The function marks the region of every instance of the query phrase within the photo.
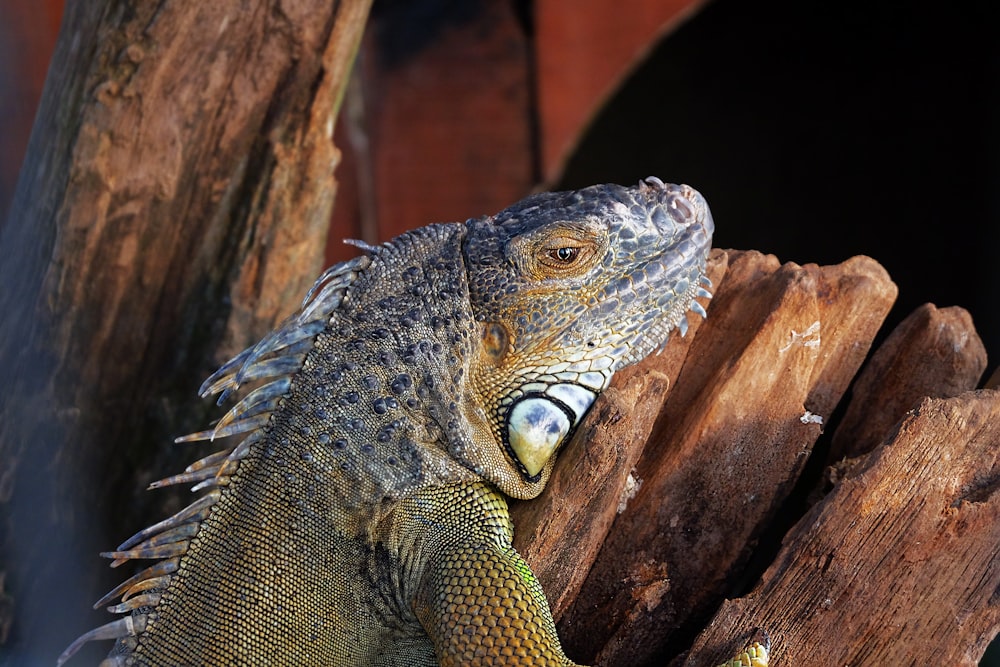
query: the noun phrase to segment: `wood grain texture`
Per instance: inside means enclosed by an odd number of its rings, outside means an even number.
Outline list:
[[[848,665],[919,664],[975,665],[1000,627],[1000,460],[1000,391],[972,391],[985,365],[985,354],[968,314],[959,308],[920,307],[888,337],[858,378],[835,440],[860,455],[831,469],[832,484],[778,545],[760,544],[762,536],[779,534],[791,492],[817,439],[860,366],[897,291],[885,272],[869,258],[854,258],[834,267],[785,265],[755,252],[728,252],[728,268],[696,337],[673,348],[670,363],[647,358],[601,399],[559,464],[551,497],[519,517],[532,533],[520,536],[558,610],[560,635],[570,657],[598,665],[653,664],[715,665],[730,657],[762,629],[772,638],[772,664]],[[762,553],[771,561],[762,579],[748,596],[736,599],[746,588],[750,556]],[[639,487],[610,522],[593,505],[609,506],[627,480]],[[641,440],[641,453],[602,441],[607,436]],[[622,408],[640,401],[660,413],[655,421],[640,407]]]
[[[871,453],[785,537],[783,548],[756,588],[744,598],[725,603],[693,647],[685,665],[703,665],[724,659],[752,628],[763,627],[772,637],[772,665],[976,665],[1000,624],[1000,485],[1000,393],[985,390],[947,399],[925,399],[903,421],[888,442]]]
[[[696,337],[633,474],[643,483],[623,513],[616,518],[573,606],[558,624],[567,650],[574,659],[604,664],[644,664],[671,649],[671,643],[712,610],[739,579],[757,539],[793,487],[824,424],[862,360],[897,291],[882,268],[868,258],[856,258],[832,267],[780,265],[774,257],[738,252],[730,253],[729,268],[710,306],[709,315]]]
[[[829,459],[832,464],[845,457],[856,457],[872,450],[889,434],[892,427],[924,397],[942,398],[955,396],[975,388],[986,367],[986,351],[974,328],[970,314],[960,307],[938,309],[933,304],[925,304],[902,321],[875,353],[855,382],[848,408],[833,437]]]

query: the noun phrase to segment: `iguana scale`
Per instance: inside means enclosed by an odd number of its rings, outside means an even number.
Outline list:
[[[705,315],[695,297],[709,297],[705,266],[714,225],[706,201],[693,189],[649,178],[635,187],[602,185],[571,192],[535,194],[494,216],[419,228],[325,271],[299,310],[260,342],[232,359],[204,383],[201,394],[241,398],[214,428],[180,440],[212,440],[229,436],[232,444],[153,486],[193,482],[208,493],[177,514],[136,534],[107,555],[115,565],[147,558],[155,562],[97,602],[124,616],[79,638],[60,658],[60,665],[86,640],[117,640],[104,665],[257,664],[336,665],[567,665],[541,585],[514,549],[505,496],[530,499],[543,491],[557,453],[615,372],[663,346],[672,330],[686,331],[688,310]]]

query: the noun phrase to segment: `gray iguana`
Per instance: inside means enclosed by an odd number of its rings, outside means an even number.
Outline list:
[[[64,663],[85,640],[116,639],[105,665],[284,664],[309,665],[567,665],[541,585],[511,545],[512,529],[504,497],[533,498],[543,490],[559,450],[616,371],[663,346],[672,330],[686,331],[688,310],[705,315],[695,297],[709,297],[705,268],[714,225],[706,201],[694,189],[649,178],[635,187],[600,185],[577,191],[535,194],[494,216],[418,228],[323,272],[298,311],[272,333],[225,364],[201,386],[201,394],[240,399],[213,428],[179,440],[227,440],[233,443],[152,487],[193,482],[207,493],[179,513],[134,535],[107,555],[115,565],[146,558],[155,561],[97,602],[124,616],[77,639],[59,659]]]

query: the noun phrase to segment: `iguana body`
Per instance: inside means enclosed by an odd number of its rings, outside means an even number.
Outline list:
[[[111,592],[99,604],[122,597],[113,610],[128,615],[81,638],[62,658],[87,639],[117,638],[107,665],[250,664],[343,665],[567,665],[542,589],[511,545],[512,530],[504,497],[532,498],[543,490],[558,450],[616,370],[663,346],[671,329],[686,327],[685,312],[698,306],[713,225],[705,200],[692,189],[650,179],[636,187],[597,186],[576,192],[534,195],[495,216],[417,229],[324,273],[297,314],[259,344],[230,361],[203,385],[202,394],[237,392],[243,384],[255,386],[213,430],[187,437],[192,440],[243,434],[243,440],[157,485],[200,480],[209,494],[179,514],[136,535],[110,555],[117,563],[151,557],[156,563]]]

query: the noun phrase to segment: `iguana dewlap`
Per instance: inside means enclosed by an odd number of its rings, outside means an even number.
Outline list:
[[[63,654],[62,663],[87,639],[116,639],[109,665],[567,665],[541,586],[511,545],[512,529],[504,497],[533,498],[541,492],[553,468],[554,457],[616,371],[663,346],[672,330],[686,331],[686,311],[704,312],[694,297],[707,296],[705,269],[714,224],[704,199],[694,189],[649,178],[635,187],[600,185],[577,191],[533,195],[494,216],[421,228],[367,251],[367,255],[326,270],[293,316],[259,343],[231,360],[203,384],[202,393],[241,397],[214,429],[189,436],[185,440],[228,438],[229,446],[154,486],[193,481],[208,492],[182,512],[137,534],[108,555],[116,563],[150,558],[153,563],[99,601],[124,617],[81,637]]]

